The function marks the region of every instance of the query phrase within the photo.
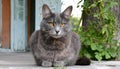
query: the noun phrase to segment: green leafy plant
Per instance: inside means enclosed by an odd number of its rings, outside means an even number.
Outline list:
[[[81,22],[81,19],[80,21],[75,23],[74,26],[73,30],[79,34],[81,39],[82,45],[82,49],[80,55],[83,55],[95,60],[104,60],[113,59],[117,57],[120,52],[120,43],[116,40],[114,39],[115,35],[115,34],[117,31],[116,21],[114,16],[111,10],[112,7],[118,4],[113,0],[93,0],[95,1],[91,4],[90,4],[89,0],[85,0],[83,7],[83,12],[88,15],[94,18],[94,20],[86,19],[89,24],[85,27],[87,27],[85,30],[84,26],[80,26]],[[96,12],[92,13],[91,9],[96,9],[98,10],[93,10]]]

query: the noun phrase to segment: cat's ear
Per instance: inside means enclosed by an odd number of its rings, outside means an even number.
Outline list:
[[[70,6],[66,8],[62,13],[63,16],[67,19],[69,19],[71,15],[73,7],[71,6]]]
[[[43,18],[46,18],[50,16],[52,12],[51,13],[51,9],[47,6],[49,5],[45,4],[42,6],[42,14]]]

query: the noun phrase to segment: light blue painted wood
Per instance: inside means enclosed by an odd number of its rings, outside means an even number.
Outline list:
[[[35,17],[35,28],[36,30],[40,28],[40,23],[42,19],[42,15],[41,10],[42,12],[42,6],[43,4],[47,4],[52,10],[54,12],[61,12],[61,0],[36,0],[36,5],[35,12],[36,10]]]
[[[16,52],[21,51],[23,51],[21,52],[25,51],[27,44],[27,32],[28,34],[27,29],[27,0],[11,0],[11,47],[12,51],[18,51]]]

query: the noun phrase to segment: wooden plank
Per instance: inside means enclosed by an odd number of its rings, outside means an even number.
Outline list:
[[[28,40],[29,42],[30,34],[30,12],[31,14],[30,10],[30,6],[31,0],[28,0]]]
[[[26,49],[27,45],[28,41],[27,43],[28,39],[28,26],[27,28],[28,24],[28,20],[27,16],[28,18],[27,13],[28,15],[27,10],[27,0],[11,0],[11,39],[12,37],[11,42],[11,50],[17,52],[24,52]]]
[[[2,48],[10,48],[10,0],[2,0]]]
[[[2,35],[1,37],[2,34],[2,0],[0,0],[0,48],[1,46]]]

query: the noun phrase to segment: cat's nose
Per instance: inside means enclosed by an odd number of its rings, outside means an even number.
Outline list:
[[[57,35],[59,32],[60,31],[56,31]]]

